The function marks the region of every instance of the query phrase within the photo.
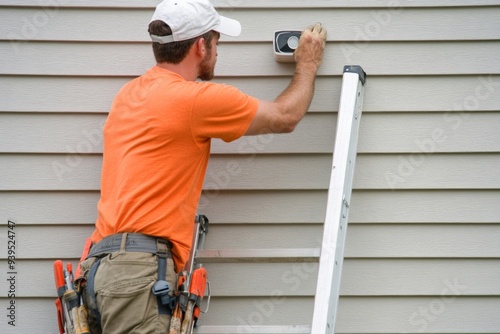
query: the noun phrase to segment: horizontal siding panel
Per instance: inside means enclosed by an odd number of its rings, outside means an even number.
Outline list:
[[[475,111],[474,112],[418,113],[365,113],[362,117],[357,152],[362,153],[407,153],[500,152],[500,113],[486,113]],[[215,139],[212,146],[212,153],[280,153],[293,151],[299,153],[328,153],[333,151],[335,136],[337,114],[309,113],[299,124],[294,133],[285,135],[272,135],[253,137],[244,137],[230,144]]]
[[[196,257],[205,263],[210,263],[214,262],[219,263],[274,263],[281,262],[292,263],[317,262],[320,255],[320,248],[274,248],[270,249],[260,248],[258,249],[203,249],[196,253]]]
[[[453,287],[464,296],[500,296],[500,287],[497,283],[500,279],[500,259],[476,259],[472,260],[464,259],[435,259],[431,260],[423,259],[388,259],[346,259],[343,266],[342,273],[341,296],[434,296],[449,295],[453,292],[445,289]],[[298,267],[303,271],[293,268],[295,276],[289,275],[294,278],[303,272],[307,273],[308,266]]]
[[[343,266],[341,292],[341,296],[440,296],[445,288],[455,287],[462,296],[499,296],[500,260],[422,260],[346,259]],[[311,262],[301,263],[204,263],[211,283],[211,296],[216,297],[263,297],[271,295],[272,291],[280,290],[284,296],[314,296],[316,291],[318,264]],[[55,296],[53,272],[53,260],[21,260],[17,264],[20,279],[31,276],[30,284],[18,284],[17,297],[50,297]],[[0,285],[2,297],[6,298],[10,283],[6,280],[1,280]],[[0,261],[1,267],[7,267],[7,261]],[[77,260],[63,262],[70,262],[76,268]]]
[[[5,111],[34,111],[57,112],[77,111],[80,112],[107,112],[111,105],[113,98],[119,90],[131,78],[80,78],[44,77],[0,76],[0,88],[4,92],[4,96],[0,102],[0,110]]]
[[[328,41],[375,41],[428,40],[432,41],[455,40],[494,40],[500,38],[500,31],[490,27],[497,27],[500,16],[500,8],[498,1],[490,1],[497,6],[491,7],[462,7],[457,3],[455,7],[441,8],[395,8],[395,4],[404,5],[398,1],[385,1],[386,5],[381,8],[338,8],[339,1],[324,1],[322,6],[315,6],[315,2],[297,0],[304,8],[287,8],[292,1],[266,1],[259,3],[247,1],[238,3],[232,8],[220,8],[220,13],[240,21],[242,25],[242,33],[238,38],[222,37],[222,41],[272,41],[274,31],[286,29],[303,29],[317,21],[321,22],[329,32]],[[4,7],[2,10],[5,14],[0,26],[0,40],[10,41],[13,48],[20,50],[28,46],[21,41],[32,40],[75,41],[150,42],[146,28],[154,10],[151,4],[145,8],[106,8],[104,3],[97,8],[59,8],[37,7],[41,4],[37,1],[34,7]],[[273,8],[262,10],[269,3]],[[378,7],[376,3],[370,2],[373,7]],[[126,7],[131,5],[125,5],[122,1],[121,6]],[[254,8],[244,8],[247,4]],[[474,4],[481,5],[476,0]],[[354,3],[350,1],[343,4]]]
[[[500,225],[484,224],[463,224],[459,225],[449,224],[390,224],[386,226],[379,224],[364,225],[360,224],[351,224],[347,236],[345,255],[348,258],[434,258],[473,257],[496,258],[500,253]],[[287,236],[296,232],[289,232],[290,227],[283,224],[278,226],[254,226],[214,227],[218,234],[208,237],[205,245],[205,249],[220,249],[225,250],[225,254],[230,254],[231,250],[268,249],[270,253],[269,257],[272,261],[272,250],[280,248],[321,248],[322,229],[321,225],[294,225],[292,230],[301,231],[304,236],[289,240]],[[297,239],[302,241],[297,245]],[[250,256],[252,251],[246,251]],[[214,258],[209,261],[218,261]]]
[[[336,333],[419,333],[425,330],[434,333],[475,333],[479,327],[483,333],[498,333],[500,321],[497,316],[500,307],[497,298],[458,298],[454,299],[428,298],[418,298],[405,300],[389,297],[372,299],[366,298],[341,298],[339,308]],[[312,299],[287,297],[283,299],[269,298],[239,299],[216,299],[217,305],[224,306],[222,310],[215,306],[206,317],[200,319],[200,333],[275,333],[257,331],[261,325],[297,325],[310,324],[312,317]],[[234,331],[220,332],[214,329],[205,331],[203,326],[221,326],[213,319],[226,319],[224,326],[232,325]],[[427,311],[439,310],[427,318],[418,312],[423,309]]]
[[[0,192],[0,201],[5,209],[0,212],[0,222],[4,222],[9,219],[21,224],[38,225],[68,225],[93,224],[97,216],[97,202],[99,198],[99,191],[77,192],[37,192],[12,192]]]
[[[393,258],[404,257],[476,257],[482,254],[486,257],[496,257],[500,252],[500,238],[500,225],[464,224],[460,225],[446,224],[416,224],[412,225],[404,224],[392,224],[385,226],[381,224],[362,225],[358,224],[351,224],[347,236],[346,257],[389,257]],[[222,225],[215,225],[212,230],[216,231],[208,237],[204,247],[208,249],[266,249],[289,248],[320,248],[323,230],[321,225],[294,225],[292,230],[287,224],[276,225],[253,226],[241,225],[229,227]],[[304,237],[294,236],[295,233]],[[297,240],[301,241],[297,245]]]
[[[484,189],[498,189],[500,185],[500,155],[494,154],[449,154],[424,154],[374,155],[358,155],[353,185],[357,189],[463,189],[467,188]]]
[[[499,333],[500,323],[498,316],[500,312],[500,304],[498,298],[460,297],[447,299],[443,297],[426,297],[403,299],[395,297],[366,298],[346,297],[340,299],[338,319],[336,333],[418,333],[426,331],[436,333],[473,333],[480,329],[484,333]],[[267,333],[257,330],[257,326],[266,325],[295,325],[299,326],[310,325],[312,318],[313,298],[275,296],[260,298],[212,298],[209,313],[202,315],[198,323],[198,333],[224,334],[251,333]],[[15,330],[4,321],[0,323],[0,332],[5,333],[23,333],[36,332],[42,327],[46,333],[58,333],[53,298],[16,299],[18,315]],[[0,302],[5,305],[9,300],[1,298]],[[226,323],[220,323],[221,319],[226,319]],[[422,315],[419,310],[428,311]],[[308,333],[302,331],[294,333]]]
[[[320,248],[323,229],[321,224],[294,224],[292,229],[289,224],[276,224],[232,225],[211,225],[210,236],[206,240],[204,244],[204,249],[235,249],[239,250],[248,249],[274,249],[287,248],[291,249],[298,248]]]
[[[489,191],[473,190],[436,190],[428,191],[424,190],[372,191],[354,190],[352,195],[348,221],[358,223],[391,223],[410,222],[421,223],[466,223],[470,222],[483,223],[500,223],[500,192],[496,190]]]
[[[368,298],[341,298],[340,300],[336,333],[420,333],[424,332],[431,333],[499,333],[500,319],[497,315],[500,310],[500,303],[498,298],[462,297],[450,296],[405,298],[394,297]],[[447,287],[443,283],[443,288]]]
[[[500,74],[500,64],[497,60],[497,56],[500,52],[500,41],[482,42],[461,42],[434,43],[421,42],[375,43],[363,44],[355,43],[327,44],[324,61],[318,75],[341,75],[344,64],[362,64],[365,71],[370,75],[423,75]],[[27,43],[18,50],[12,47],[11,42],[0,42],[0,52],[5,60],[0,65],[0,73],[12,75],[36,75],[109,76],[140,75],[155,63],[150,45],[143,43],[55,43],[49,42]],[[277,65],[270,53],[272,43],[221,43],[218,48],[218,56],[216,72],[220,76],[266,76],[271,74],[275,76],[291,75],[294,65]],[[243,58],[246,66],[241,64]]]
[[[500,75],[477,76],[412,76],[390,77],[369,76],[365,93],[363,112],[386,112],[457,111],[450,118],[455,125],[471,111],[498,111],[500,103]],[[0,76],[0,89],[4,95],[0,102],[0,112],[12,112],[16,111],[27,112],[94,112],[103,113],[108,111],[114,97],[119,90],[132,77],[63,77],[29,76]],[[233,85],[250,95],[266,100],[274,100],[289,84],[291,78],[279,77],[273,79],[252,77],[240,78],[235,77],[227,78],[219,77],[214,81]],[[322,76],[316,80],[316,92],[310,108],[312,112],[329,112],[338,110],[341,82],[341,77],[332,77]]]
[[[90,236],[94,229],[94,225],[81,226],[83,225],[67,226],[54,226],[44,227],[27,225],[17,222],[14,230],[16,239],[16,260],[29,259],[69,259],[76,260],[80,258],[86,239]],[[7,224],[5,223],[0,226],[1,235],[0,240],[4,246],[7,242]],[[7,260],[7,248],[3,246],[0,250],[0,259]]]
[[[202,193],[201,199],[198,211],[207,215],[210,221],[223,224],[258,223],[264,224],[273,223],[277,224],[302,223],[322,223],[325,219],[327,195],[327,190],[293,190],[288,189],[284,190],[264,191],[261,190],[245,191],[231,191],[221,190],[216,192],[207,190]],[[264,217],[261,212],[266,212]]]
[[[203,193],[203,203],[198,212],[208,215],[212,223],[232,224],[237,223],[283,223],[322,222],[326,211],[326,191],[290,191],[222,191],[211,194]],[[97,215],[97,202],[99,198],[99,191],[77,192],[46,192],[12,192],[0,192],[0,201],[5,209],[0,212],[0,222],[10,219],[23,224],[38,225],[66,225],[93,224]],[[260,208],[266,211],[265,217],[255,208]]]
[[[345,254],[347,258],[479,258],[500,258],[500,224],[416,224],[412,225],[402,224],[353,224],[349,226]],[[285,236],[299,234],[285,225],[276,226],[270,225],[262,226],[258,228],[243,225],[231,227],[213,227],[219,233],[211,233],[207,238],[205,249],[243,250],[260,249],[304,249],[311,245],[319,247],[322,233],[321,225],[301,226],[296,230],[306,232],[307,238],[290,240]],[[79,259],[84,242],[94,229],[92,225],[67,227],[61,226],[52,226],[48,227],[23,225],[18,223],[15,230],[17,247],[16,252],[17,259],[46,259],[63,257],[69,259]],[[7,238],[7,227],[3,224],[0,228],[0,240],[5,246]],[[6,259],[7,249],[0,249],[0,259]],[[267,230],[269,236],[263,237]],[[272,260],[271,252],[268,259]],[[301,240],[299,245],[296,240]]]
[[[358,154],[353,186],[357,189],[500,189],[499,167],[500,163],[500,154],[396,154],[384,155]],[[204,187],[209,192],[206,196],[207,201],[222,189],[247,190],[258,189],[327,189],[329,181],[332,155],[311,154],[305,155],[214,155],[210,161]],[[99,190],[102,156],[79,154],[53,155],[3,154],[0,158],[0,190]]]
[[[387,225],[358,225],[354,224],[349,227],[345,252],[345,257],[396,258],[400,257],[433,258],[452,258],[469,257],[488,258],[492,257],[497,258],[500,248],[500,225],[455,225],[449,224],[443,225],[439,224],[415,225],[411,226],[391,224]]]
[[[361,123],[357,153],[435,153],[458,152],[500,152],[500,113],[474,111],[470,113],[457,114],[451,113],[364,113]],[[0,121],[4,127],[0,135],[0,153],[102,153],[102,130],[107,114],[45,113],[0,113]],[[261,154],[278,153],[331,153],[334,147],[337,113],[311,113],[305,116],[294,132],[290,134],[255,136],[246,136],[230,144],[215,139],[212,144],[212,153],[220,154],[227,153]]]
[[[0,76],[0,88],[4,93],[4,97],[0,102],[0,111],[68,112],[108,112],[114,97],[123,85],[130,81],[133,77],[48,77],[26,76]],[[277,78],[272,80],[255,78],[218,78],[215,82],[231,84],[239,88],[245,92],[261,99],[274,100],[289,84],[291,78]],[[317,95],[311,105],[311,110],[331,111],[338,108],[341,83],[340,78],[336,79],[324,77],[318,78],[316,86]],[[30,92],[27,99],[26,92]]]
[[[272,1],[266,0],[255,0],[250,2],[242,0],[214,0],[212,2],[216,8],[267,8],[305,8],[326,7],[330,8],[373,7],[380,7],[384,8],[391,7],[401,7],[405,8],[418,7],[447,7],[445,6],[453,7],[462,6],[469,7],[498,5],[498,1],[494,0],[476,0],[473,3],[467,0],[422,0],[417,3],[410,1],[396,2],[392,3],[385,0],[364,0],[348,1],[312,0],[306,3],[301,0],[290,0],[284,1],[276,0]],[[48,2],[47,5],[55,5],[59,8],[84,8],[88,7],[93,8],[147,8],[152,10],[159,1],[145,3],[139,0],[131,0],[124,3],[119,0],[92,1],[82,0],[73,0],[71,1],[59,0],[54,3]],[[38,7],[42,4],[35,0],[25,0],[21,1],[13,0],[4,0],[0,6],[14,6],[18,7],[27,6],[34,6]]]
[[[349,217],[350,224],[364,223],[500,223],[500,191],[496,190],[454,190],[416,191],[410,190],[388,191],[377,191],[355,190],[352,196]],[[240,191],[222,190],[216,193],[204,192],[199,212],[208,215],[212,225],[241,224],[280,224],[301,223],[323,224],[325,217],[328,190],[324,190]],[[21,224],[40,225],[65,225],[69,226],[87,224],[93,224],[97,215],[98,191],[79,192],[63,191],[22,192],[16,191],[0,192],[0,201],[5,209],[0,212],[0,222],[5,222],[10,219]]]
[[[375,114],[365,113],[361,119],[357,153],[409,153],[480,152],[500,152],[500,112],[484,113],[476,111],[471,112],[456,113],[452,112],[442,113],[380,113]],[[313,132],[308,129],[308,133]]]
[[[91,155],[70,154],[66,155],[0,155],[0,184],[1,190],[98,190],[100,185],[100,174],[102,159],[100,155]]]
[[[107,114],[66,114],[44,113],[0,113],[0,121],[3,127],[0,136],[0,152],[23,153],[73,153],[77,152],[86,153],[102,153],[102,133],[103,127]]]
[[[31,226],[17,222],[14,230],[16,239],[16,259],[33,259],[56,258],[79,259],[86,239],[91,235],[94,229],[93,224],[83,225],[75,225],[70,227],[60,226]],[[299,247],[297,243],[297,236],[298,232],[292,231],[286,232],[283,227],[279,228],[271,225],[262,226],[258,229],[245,226],[232,228],[228,227],[224,228],[215,225],[211,227],[215,231],[226,230],[235,233],[250,231],[254,233],[248,237],[256,239],[253,243],[242,234],[234,239],[241,241],[239,245],[235,242],[231,241],[227,244],[227,232],[220,235],[211,232],[210,243],[207,239],[205,248],[216,247],[222,244],[222,248],[230,250],[232,246],[235,250],[262,249],[300,248],[305,249],[308,244],[319,246],[321,235],[321,225],[304,226],[296,230],[304,232],[310,237],[310,241]],[[5,246],[7,242],[7,221],[0,228],[3,233],[0,238]],[[259,239],[256,230],[263,231],[268,231],[269,237]],[[7,259],[7,246],[0,250],[0,258]],[[281,235],[289,235],[296,238],[292,240]],[[268,257],[270,260],[273,256],[270,252]],[[211,263],[217,260],[212,258]]]

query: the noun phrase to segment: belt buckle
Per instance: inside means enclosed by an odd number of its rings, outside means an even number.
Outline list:
[[[164,280],[159,280],[153,285],[152,290],[152,292],[154,296],[160,297],[161,303],[166,306],[170,307],[172,310],[175,306],[176,298],[170,292],[172,291],[170,283]]]

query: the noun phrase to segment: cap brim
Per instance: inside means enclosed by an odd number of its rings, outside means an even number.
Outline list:
[[[212,30],[214,30],[220,33],[228,36],[235,37],[239,36],[241,33],[241,25],[239,21],[227,17],[221,16],[220,17],[220,23],[217,27]]]

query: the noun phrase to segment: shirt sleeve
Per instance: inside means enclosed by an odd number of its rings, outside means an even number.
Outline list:
[[[236,88],[228,85],[204,82],[196,97],[193,105],[192,116],[192,130],[195,137],[202,140],[208,138],[219,138],[227,142],[235,140],[242,136],[246,131],[251,123],[257,111],[258,105],[258,100],[242,92]]]

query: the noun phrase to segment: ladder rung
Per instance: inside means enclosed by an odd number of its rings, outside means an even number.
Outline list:
[[[295,249],[206,249],[198,250],[195,257],[202,262],[317,262],[320,255],[320,248],[297,248]]]
[[[228,334],[245,333],[268,334],[283,333],[281,334],[296,333],[304,333],[311,334],[311,326],[306,325],[296,326],[248,326],[249,328],[243,326],[196,326],[194,333],[205,334]]]

